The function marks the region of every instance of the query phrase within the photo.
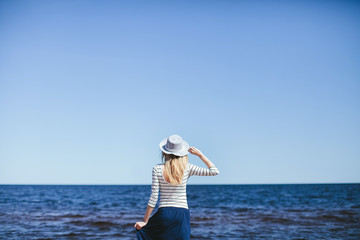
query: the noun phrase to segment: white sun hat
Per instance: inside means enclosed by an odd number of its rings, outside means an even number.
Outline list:
[[[178,135],[171,135],[171,136],[165,139],[160,142],[159,146],[162,151],[167,154],[172,154],[178,156],[184,156],[188,154],[189,144],[185,141]]]

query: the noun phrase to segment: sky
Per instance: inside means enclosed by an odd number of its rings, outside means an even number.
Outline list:
[[[0,184],[151,184],[152,167],[161,162],[160,141],[173,134],[178,134],[191,145],[201,150],[219,169],[220,175],[208,177],[193,176],[188,184],[267,184],[290,183],[360,183],[360,3],[356,1],[229,1],[110,1],[59,1],[19,1],[1,0],[0,5]],[[189,155],[189,162],[202,167],[207,167],[199,158]]]

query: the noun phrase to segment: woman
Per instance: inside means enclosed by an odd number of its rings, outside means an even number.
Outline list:
[[[146,212],[144,217],[143,222],[138,222],[134,225],[138,240],[147,240],[151,239],[158,240],[172,240],[179,239],[183,240],[190,239],[190,215],[187,203],[186,192],[186,187],[188,178],[193,175],[206,176],[211,176],[218,175],[219,171],[211,161],[199,150],[194,147],[189,148],[189,144],[177,135],[173,135],[163,140],[159,145],[162,153],[163,164],[158,164],[153,167],[152,174],[152,182],[151,193]],[[187,154],[190,153],[197,156],[206,164],[208,168],[202,168],[189,163]],[[159,190],[160,192],[160,201],[158,210],[154,215],[150,217],[153,210],[157,203]]]

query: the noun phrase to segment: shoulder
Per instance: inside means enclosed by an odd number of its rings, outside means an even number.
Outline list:
[[[161,168],[163,164],[162,163],[154,165],[152,170],[158,172],[160,169],[161,171]]]
[[[189,163],[188,162],[188,166],[187,166],[189,170],[194,168],[195,166],[196,168],[196,165]]]

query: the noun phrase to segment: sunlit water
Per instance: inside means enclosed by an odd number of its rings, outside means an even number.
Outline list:
[[[360,239],[360,184],[311,184],[309,185],[188,185],[188,201],[191,218],[191,239]],[[141,221],[145,212],[150,193],[150,185],[104,186],[40,186],[0,185],[0,239],[135,239],[135,231],[133,227],[136,221]]]

